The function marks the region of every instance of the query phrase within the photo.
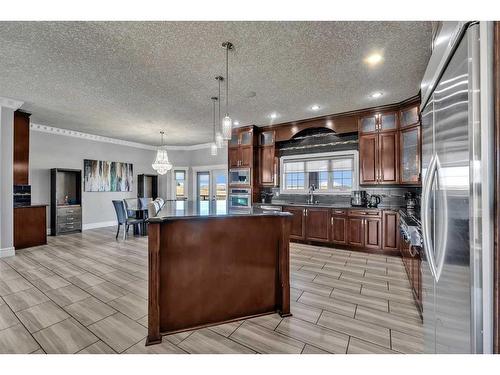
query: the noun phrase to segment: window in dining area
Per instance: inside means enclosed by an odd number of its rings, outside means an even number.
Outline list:
[[[186,171],[184,170],[175,170],[174,172],[175,188],[175,193],[176,199],[183,198],[187,196],[186,191]]]

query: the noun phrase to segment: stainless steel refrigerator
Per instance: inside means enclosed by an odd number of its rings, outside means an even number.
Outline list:
[[[423,318],[424,330],[424,349],[426,353],[477,353],[490,352],[490,288],[488,279],[489,263],[491,240],[488,235],[488,227],[491,226],[489,208],[491,204],[490,179],[487,173],[491,163],[488,155],[491,140],[484,138],[488,136],[488,100],[486,95],[488,88],[488,76],[487,53],[482,49],[487,48],[488,25],[469,22],[444,22],[435,38],[433,52],[421,86],[422,102],[421,112],[422,122],[422,172],[423,178],[421,211],[424,252],[422,263]]]

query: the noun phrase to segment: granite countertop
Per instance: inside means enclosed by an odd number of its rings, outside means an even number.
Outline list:
[[[291,214],[286,212],[264,210],[257,207],[249,208],[229,208],[227,202],[228,201],[179,201],[165,202],[164,206],[157,215],[158,216],[147,218],[148,222],[154,223],[180,219],[215,217],[231,217],[254,216],[291,216]]]
[[[323,203],[311,204],[296,202],[291,202],[275,200],[271,203],[261,203],[258,205],[264,205],[287,206],[311,207],[326,208],[351,209],[359,209],[363,210],[370,209],[381,209],[394,210],[398,210],[402,208],[402,206],[398,205],[383,204],[379,204],[377,208],[365,207],[352,206],[348,203]]]

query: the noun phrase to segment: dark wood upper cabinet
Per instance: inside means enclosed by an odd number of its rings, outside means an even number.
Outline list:
[[[231,139],[228,146],[228,163],[230,168],[241,167],[253,168],[254,158],[253,154],[254,150],[255,139],[254,126],[249,126],[251,127],[239,128],[233,130]]]
[[[380,249],[381,247],[382,239],[381,220],[376,218],[365,218],[364,221],[364,230],[365,240],[364,247],[371,249]]]
[[[377,131],[378,123],[378,116],[375,114],[367,116],[365,116],[361,117],[359,121],[359,132],[365,134],[370,133],[374,133]]]
[[[275,158],[275,150],[274,146],[265,146],[259,148],[259,159],[260,181],[261,185],[268,186],[275,186],[275,165],[276,167]]]
[[[275,132],[273,131],[264,131],[260,134],[259,139],[259,145],[262,146],[274,146],[274,142]]]
[[[306,208],[306,239],[308,240],[320,242],[330,242],[330,209],[326,208]]]
[[[292,220],[290,232],[290,238],[294,239],[303,240],[305,239],[305,208],[299,207],[293,207],[287,206],[282,208],[284,212],[288,212],[292,214]]]
[[[229,147],[228,150],[228,164],[230,168],[238,167],[240,162],[240,159],[239,154],[240,156],[239,148],[233,148]]]
[[[400,141],[399,139],[400,147],[400,184],[421,184],[421,128],[418,124],[416,126],[408,127],[400,131]]]
[[[398,126],[398,114],[395,110],[394,112],[389,112],[380,114],[378,117],[378,129],[380,132],[391,131],[397,130]]]
[[[357,247],[364,247],[364,233],[363,226],[364,218],[357,218],[349,217],[347,222],[348,242],[349,245]]]
[[[366,135],[361,135],[359,138],[359,146],[360,180],[360,184],[373,184],[377,183],[378,179],[378,134],[368,134]]]
[[[399,157],[398,140],[398,131],[392,131],[390,132],[382,133],[378,135],[378,175],[378,184],[397,184],[399,181],[399,166],[398,161]]]
[[[238,143],[242,146],[249,146],[253,145],[253,131],[251,130],[240,131],[240,143]]]
[[[400,111],[400,127],[403,128],[419,124],[420,122],[419,110],[419,106],[418,105],[414,105],[410,107],[408,107]]]
[[[400,238],[399,229],[399,222],[398,211],[384,210],[382,214],[382,220],[383,236],[382,234],[383,241],[382,246],[384,250],[397,250],[399,247],[399,236]]]
[[[335,244],[346,245],[347,243],[347,217],[343,214],[337,215],[334,210],[331,219],[331,242]]]
[[[251,146],[242,146],[239,148],[240,160],[240,167],[246,167],[251,168],[253,164],[253,147]]]
[[[29,121],[30,114],[16,110],[14,113],[14,144],[13,167],[13,181],[14,185],[25,185],[29,184],[29,154],[30,132],[30,119]]]

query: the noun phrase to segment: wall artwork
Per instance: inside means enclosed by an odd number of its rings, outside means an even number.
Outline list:
[[[133,188],[133,164],[129,163],[104,161],[98,160],[92,160],[84,159],[84,192],[131,192]]]

